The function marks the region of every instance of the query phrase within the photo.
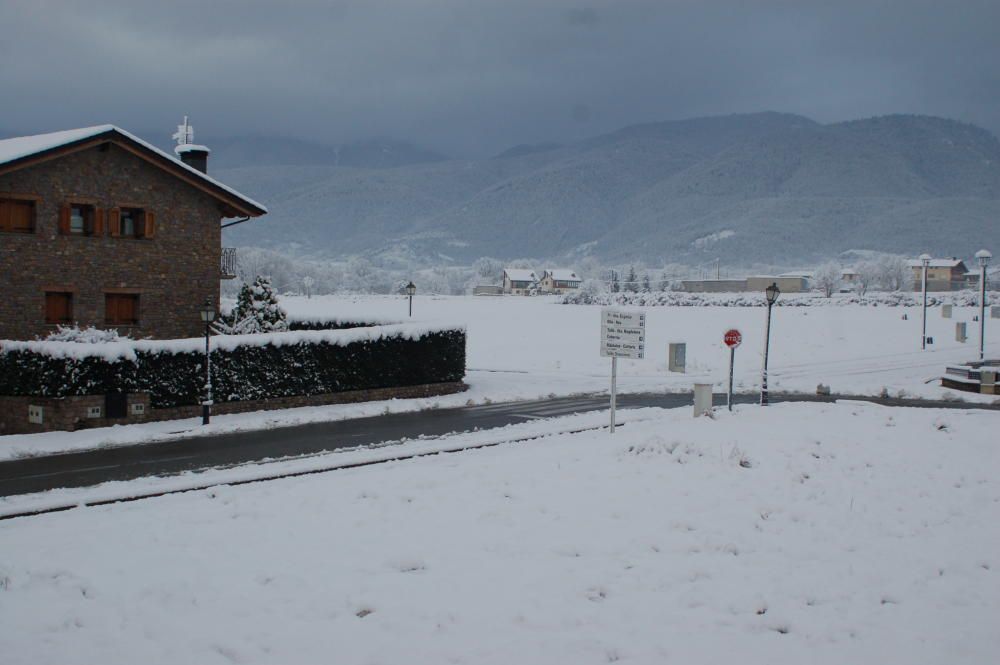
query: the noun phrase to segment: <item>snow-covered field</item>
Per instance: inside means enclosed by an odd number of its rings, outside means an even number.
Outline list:
[[[427,408],[603,391],[609,390],[610,360],[599,356],[599,306],[558,305],[554,297],[415,297],[414,322],[459,323],[468,327],[468,393],[425,400],[397,400],[369,404],[313,407],[215,417],[210,428],[202,428],[198,419],[62,433],[0,437],[0,458],[183,437],[208,433],[279,426]],[[978,327],[971,320],[977,308],[955,306],[953,319],[942,319],[939,307],[929,309],[928,332],[936,341],[928,351],[920,351],[921,320],[919,308],[848,306],[775,308],[773,317],[769,383],[772,390],[814,392],[820,382],[839,393],[877,395],[885,388],[891,395],[992,402],[996,398],[946,390],[930,379],[941,375],[946,364],[967,361],[977,355]],[[728,369],[728,352],[721,342],[724,331],[733,326],[743,331],[744,343],[736,352],[736,391],[759,390],[765,309],[758,307],[647,307],[647,359],[619,361],[619,392],[690,391],[694,381],[711,381],[723,392]],[[407,299],[400,297],[357,296],[284,297],[281,304],[293,315],[406,321]],[[686,342],[688,371],[682,374],[667,372],[667,350],[669,342]],[[1000,355],[1000,320],[987,320],[987,354]],[[955,342],[955,321],[968,321],[969,342]]]
[[[940,308],[928,309],[928,333],[935,341],[928,351],[920,350],[921,324],[920,308],[855,306],[775,307],[772,321],[769,382],[771,389],[814,392],[818,383],[830,385],[835,393],[878,394],[884,387],[892,394],[941,398],[947,391],[924,381],[942,374],[947,364],[978,358],[978,324],[972,322],[976,307],[955,307],[952,319],[943,319]],[[523,385],[549,385],[554,392],[607,389],[611,361],[599,356],[599,306],[559,305],[554,297],[417,297],[413,306],[416,318],[461,322],[468,328],[468,363],[474,382],[477,371],[524,373]],[[624,391],[655,390],[690,390],[694,380],[711,379],[721,391],[728,369],[729,354],[721,339],[728,328],[740,328],[745,340],[736,353],[736,386],[744,390],[759,389],[766,309],[761,307],[647,307],[647,359],[619,361],[619,388]],[[328,297],[286,298],[282,302],[290,313],[349,317],[406,315],[407,299],[399,297]],[[668,343],[687,343],[687,374],[667,372]],[[1000,356],[1000,320],[987,320],[987,353]],[[965,343],[955,342],[955,322],[967,321],[969,340]]]
[[[666,411],[618,430],[552,436],[529,442],[317,475],[0,522],[0,652],[3,663],[574,663],[992,663],[1000,646],[1000,458],[995,443],[1000,416],[992,412],[895,409],[850,402],[749,407],[692,420],[689,408]]]

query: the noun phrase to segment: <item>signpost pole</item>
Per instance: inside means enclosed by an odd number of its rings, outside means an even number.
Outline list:
[[[728,410],[732,412],[733,377],[734,379],[734,366],[735,346],[730,347],[730,365],[729,372],[728,393],[727,402]]]
[[[616,410],[616,386],[617,364],[617,356],[612,356],[611,387],[610,416],[610,433],[614,434],[615,430]]]
[[[727,406],[729,411],[732,411],[732,400],[734,376],[734,369],[735,349],[742,343],[742,335],[738,329],[729,329],[724,335],[723,339],[724,343],[730,350],[730,358],[729,377],[727,399]]]

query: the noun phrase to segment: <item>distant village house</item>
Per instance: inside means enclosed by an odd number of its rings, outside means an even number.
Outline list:
[[[970,286],[968,276],[970,272],[962,260],[953,257],[944,259],[930,259],[927,271],[927,291],[950,291],[966,289]],[[922,291],[923,269],[923,263],[919,258],[907,261],[913,275],[914,291]],[[974,283],[978,284],[978,272]]]
[[[543,270],[543,275],[539,283],[539,288],[542,293],[562,294],[579,288],[581,280],[573,270],[567,269],[552,269],[550,270]]]
[[[509,268],[504,270],[503,275],[503,291],[505,294],[520,295],[530,295],[537,292],[539,281],[535,272],[529,269],[521,269]]]

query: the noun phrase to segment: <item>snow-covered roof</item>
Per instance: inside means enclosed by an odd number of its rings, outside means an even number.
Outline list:
[[[778,277],[793,278],[797,277],[801,278],[810,279],[814,277],[814,271],[793,271],[779,274]]]
[[[574,271],[570,269],[551,269],[543,271],[545,275],[550,276],[553,280],[560,281],[581,281]]]
[[[107,124],[96,126],[62,131],[45,134],[12,138],[0,140],[0,167],[31,156],[110,133],[116,133],[165,159],[170,161],[171,165],[180,168],[204,182],[229,194],[252,207],[260,210],[262,214],[267,212],[266,207],[183,162],[115,125]]]
[[[947,259],[931,259],[929,263],[929,267],[934,268],[953,268],[963,263],[962,260],[954,258],[949,258]],[[922,267],[922,262],[918,259],[912,259],[907,261],[908,267],[918,268]]]
[[[512,281],[528,281],[530,282],[539,281],[534,271],[527,269],[517,269],[512,268],[504,270],[505,275]]]

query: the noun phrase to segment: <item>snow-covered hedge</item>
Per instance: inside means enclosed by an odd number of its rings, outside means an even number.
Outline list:
[[[563,304],[593,304],[609,306],[707,306],[742,307],[765,306],[766,302],[763,293],[700,293],[674,292],[599,292],[581,290],[566,294],[559,302]],[[922,294],[909,292],[870,292],[864,296],[853,294],[837,294],[829,298],[817,293],[783,294],[777,302],[777,306],[839,306],[854,305],[877,306],[918,306],[922,304]],[[971,291],[928,294],[928,305],[952,304],[958,306],[969,306],[978,305],[978,293]]]
[[[461,380],[465,372],[465,331],[461,327],[406,324],[337,330],[301,331],[248,335],[220,335],[212,338],[212,381],[215,401],[240,401],[455,381]],[[118,392],[149,392],[153,408],[198,404],[203,397],[204,373],[204,339],[193,338],[174,340],[133,340],[88,344],[42,341],[0,341],[0,395],[32,395],[57,397]]]

